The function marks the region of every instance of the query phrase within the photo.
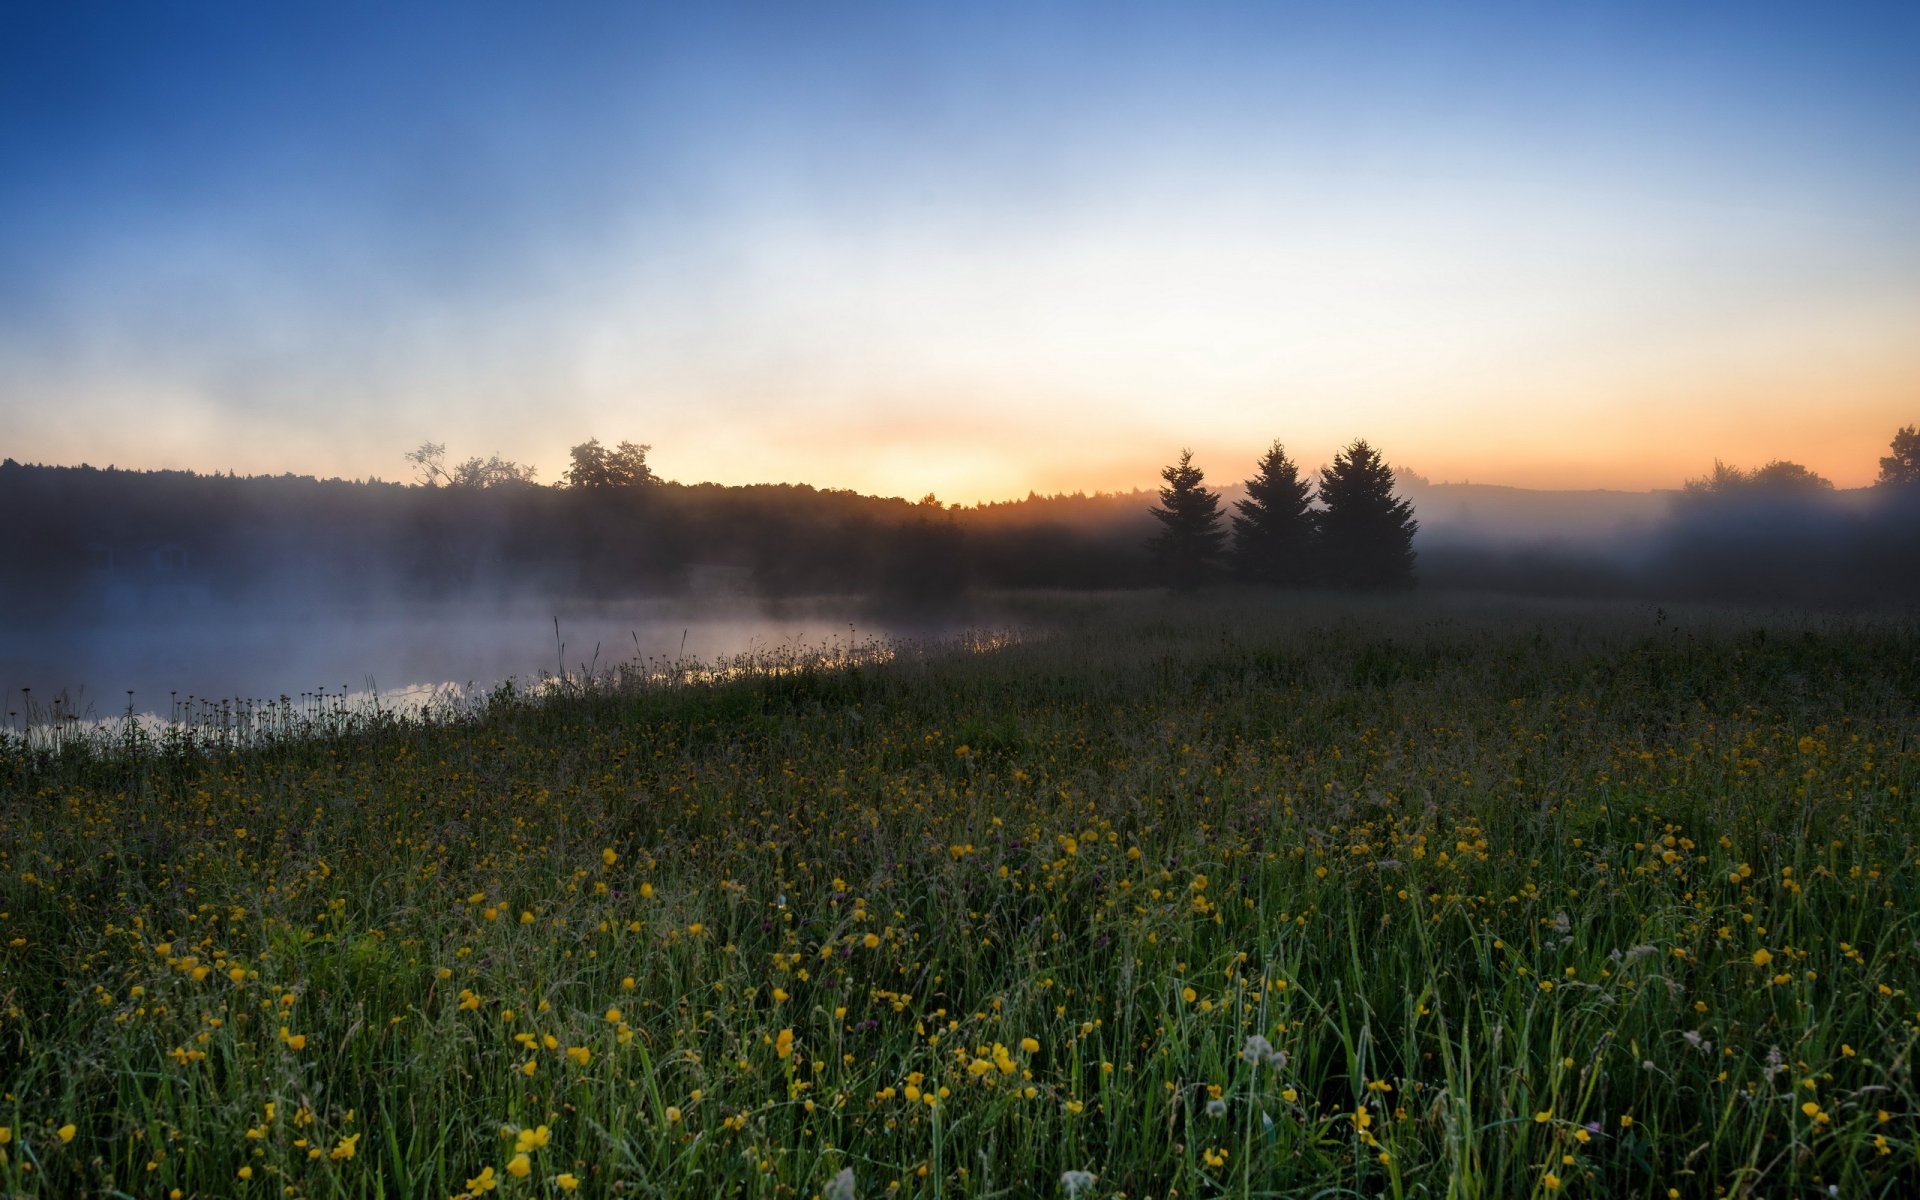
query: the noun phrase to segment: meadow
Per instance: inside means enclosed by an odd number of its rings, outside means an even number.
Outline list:
[[[128,728],[50,748],[12,734],[0,748],[0,1193],[28,1196],[1200,1197],[1899,1196],[1920,1188],[1919,969],[1920,630],[1911,619],[1403,598],[1225,596],[1028,599],[1018,638],[973,639],[730,675],[642,672],[497,694],[468,712],[290,722],[251,738]]]

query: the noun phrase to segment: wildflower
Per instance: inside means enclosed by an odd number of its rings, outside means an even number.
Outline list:
[[[676,1106],[668,1106],[665,1111],[665,1118],[668,1124],[676,1124],[682,1119],[682,1110]]]
[[[863,945],[868,949],[873,949],[878,947],[881,941],[878,935],[870,932],[863,937]]]
[[[568,1057],[580,1066],[586,1066],[591,1059],[591,1052],[589,1048],[584,1046],[570,1046],[566,1052]]]
[[[56,1132],[61,1142],[67,1144],[73,1141],[77,1133],[77,1128],[72,1122],[61,1126]]]
[[[479,1176],[470,1178],[466,1181],[466,1190],[471,1193],[480,1194],[494,1190],[498,1185],[499,1181],[492,1166],[485,1166]]]
[[[830,1179],[821,1192],[822,1200],[855,1200],[856,1192],[853,1168],[849,1166],[843,1168]]]
[[[610,867],[616,864],[620,858],[617,852],[610,848],[605,848],[602,852],[602,859],[604,864]]]
[[[1227,1106],[1224,1100],[1216,1098],[1208,1101],[1206,1108],[1206,1114],[1212,1118],[1219,1118],[1225,1116],[1227,1110]]]
[[[1082,1170],[1068,1170],[1061,1175],[1061,1184],[1070,1200],[1074,1200],[1083,1193],[1091,1189],[1098,1179],[1093,1173]]]
[[[1035,1039],[1031,1037],[1026,1037],[1021,1039],[1019,1044],[1022,1051],[1028,1054],[1035,1054],[1039,1052],[1041,1048],[1040,1043]]]
[[[1228,1150],[1224,1148],[1208,1148],[1203,1151],[1203,1160],[1209,1168],[1219,1168],[1224,1167],[1229,1156]]]
[[[516,1153],[506,1166],[507,1172],[516,1178],[525,1178],[531,1173],[531,1162],[528,1153]]]
[[[1189,1004],[1194,1003],[1197,998],[1197,992],[1192,986],[1187,986],[1182,989],[1181,994],[1183,1001]]]
[[[354,1158],[357,1151],[357,1143],[361,1135],[354,1134],[342,1137],[329,1154],[329,1158],[335,1161],[348,1160]]]
[[[238,1178],[244,1181],[252,1178],[253,1174],[253,1170],[251,1166],[242,1166],[236,1173]]]
[[[623,1011],[617,1007],[609,1007],[604,1015],[605,1020],[610,1023],[617,1024],[623,1021]]]
[[[1251,1064],[1257,1064],[1268,1059],[1273,1054],[1273,1047],[1266,1038],[1258,1034],[1248,1035],[1240,1054],[1243,1060]]]
[[[1544,1174],[1542,1178],[1542,1185],[1545,1190],[1550,1191],[1557,1191],[1561,1185],[1561,1179],[1554,1173],[1550,1171]]]
[[[1764,968],[1772,962],[1773,957],[1769,951],[1763,947],[1754,951],[1751,957],[1751,961],[1755,966]]]
[[[521,1129],[517,1135],[515,1149],[517,1153],[525,1153],[544,1148],[549,1144],[550,1138],[549,1126],[543,1124],[531,1129]]]
[[[783,1028],[776,1039],[775,1048],[777,1057],[783,1060],[789,1058],[793,1050],[794,1036],[791,1028]]]
[[[577,1189],[580,1181],[571,1173],[561,1173],[554,1178],[555,1185],[564,1191],[571,1192]]]

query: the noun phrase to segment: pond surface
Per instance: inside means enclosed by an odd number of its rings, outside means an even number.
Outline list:
[[[544,676],[603,673],[625,663],[663,671],[689,659],[708,664],[723,656],[862,647],[896,638],[946,637],[968,627],[960,621],[877,617],[853,599],[784,602],[651,600],[596,603],[392,604],[366,607],[338,606],[301,614],[237,608],[211,613],[127,614],[102,623],[0,631],[0,713],[14,729],[64,713],[95,721],[135,714],[163,718],[182,715],[182,705],[226,701],[301,701],[319,695],[405,708],[434,695],[482,693],[509,679],[528,685]]]

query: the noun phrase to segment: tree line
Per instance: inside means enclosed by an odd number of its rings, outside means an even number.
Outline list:
[[[1418,528],[1410,501],[1394,495],[1394,473],[1374,447],[1362,438],[1343,448],[1319,474],[1318,495],[1277,439],[1262,456],[1232,514],[1222,514],[1220,494],[1207,488],[1189,449],[1161,472],[1160,505],[1149,510],[1161,527],[1147,543],[1161,581],[1174,588],[1190,590],[1227,571],[1245,582],[1285,586],[1327,585],[1356,588],[1405,588],[1413,585],[1416,553],[1412,544]],[[1222,515],[1228,515],[1231,532],[1222,525]]]
[[[433,600],[516,592],[552,596],[867,594],[888,602],[942,605],[974,589],[1115,589],[1234,580],[1281,586],[1404,587],[1412,578],[1415,532],[1420,531],[1420,583],[1428,587],[1542,594],[1854,604],[1920,600],[1920,432],[1910,425],[1895,436],[1875,489],[1844,493],[1790,462],[1748,470],[1726,465],[1674,492],[1671,513],[1624,544],[1501,545],[1419,525],[1379,452],[1362,440],[1311,477],[1273,444],[1234,504],[1211,489],[1189,453],[1163,471],[1161,490],[1043,496],[966,507],[789,484],[682,484],[657,476],[643,443],[582,441],[553,487],[499,455],[454,462],[437,442],[407,454],[412,483],[0,463],[0,609],[15,623],[97,619],[156,601],[193,606],[364,603],[399,597]],[[1440,489],[1400,474],[1413,497],[1436,499]]]

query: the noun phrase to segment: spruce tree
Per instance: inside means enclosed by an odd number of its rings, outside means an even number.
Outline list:
[[[1384,588],[1412,586],[1415,554],[1411,543],[1417,528],[1410,502],[1393,496],[1394,472],[1363,438],[1336,455],[1333,465],[1320,471],[1319,497],[1323,505],[1317,516],[1321,562],[1328,582],[1343,586]]]
[[[1234,566],[1241,577],[1255,582],[1296,585],[1311,581],[1316,519],[1310,507],[1311,486],[1287,456],[1280,441],[1275,441],[1259,462],[1255,476],[1245,483],[1247,498],[1234,504],[1238,512],[1231,516]]]
[[[1220,527],[1219,494],[1203,487],[1203,472],[1191,464],[1192,451],[1183,449],[1178,463],[1164,468],[1161,474],[1167,485],[1159,491],[1161,506],[1149,510],[1163,527],[1147,542],[1162,580],[1172,587],[1186,591],[1206,582],[1221,554],[1225,533]]]

